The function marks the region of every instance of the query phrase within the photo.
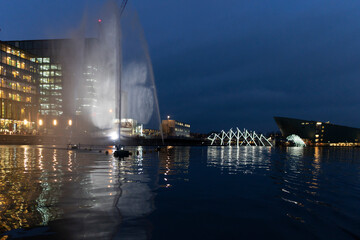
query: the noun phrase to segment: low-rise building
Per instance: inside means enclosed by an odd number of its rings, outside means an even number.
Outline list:
[[[169,119],[166,120],[162,120],[162,126],[163,134],[166,136],[187,137],[190,137],[190,124],[180,122],[175,120]]]
[[[143,136],[149,137],[153,137],[160,136],[161,134],[160,130],[156,129],[144,129],[142,130]]]

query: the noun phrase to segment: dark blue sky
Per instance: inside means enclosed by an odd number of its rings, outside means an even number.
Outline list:
[[[360,1],[304,0],[299,1],[279,0],[246,0],[185,0],[177,1],[155,0],[151,1],[129,0],[130,6],[137,10],[143,26],[152,58],[162,116],[170,115],[174,118],[191,124],[193,131],[206,132],[234,127],[247,128],[266,132],[277,129],[272,117],[278,115],[312,120],[329,121],[340,124],[360,127],[359,101],[360,73]],[[84,11],[88,11],[88,17],[97,19],[96,13],[104,1],[94,0],[67,0],[57,1],[35,0],[2,1],[0,20],[0,40],[55,38],[69,37],[70,30],[76,27],[82,19]]]

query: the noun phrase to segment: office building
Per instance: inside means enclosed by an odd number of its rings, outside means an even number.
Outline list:
[[[94,106],[95,96],[94,84],[96,80],[97,66],[88,61],[89,56],[86,56],[86,49],[93,47],[98,43],[96,39],[49,39],[45,40],[36,40],[8,41],[7,43],[21,49],[27,51],[36,56],[36,60],[40,66],[39,91],[40,95],[39,99],[40,105],[39,114],[48,133],[54,132],[54,128],[59,128],[61,126],[67,126],[69,119],[74,121],[74,123],[78,128],[82,127],[85,128],[89,127],[89,109]],[[78,120],[82,123],[77,124]],[[56,120],[57,124],[53,124]]]
[[[8,41],[7,43],[31,53],[36,56],[36,60],[40,66],[40,76],[39,83],[40,99],[39,97],[40,105],[40,114],[43,116],[60,116],[64,113],[63,106],[63,65],[61,61],[61,51],[65,40],[26,40],[24,41]]]
[[[3,42],[0,42],[0,122],[0,133],[11,134],[35,134],[37,130],[37,124],[39,106],[38,101],[39,91],[38,87],[39,73],[39,66],[34,55],[20,49],[7,44]]]
[[[162,120],[162,127],[163,133],[165,136],[180,137],[190,137],[190,126],[189,124],[180,122],[175,120],[169,119],[165,120]]]

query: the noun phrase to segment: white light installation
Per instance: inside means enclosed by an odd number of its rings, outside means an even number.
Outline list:
[[[207,139],[211,141],[211,145],[215,144],[218,141],[220,141],[220,145],[225,145],[232,146],[230,145],[243,146],[271,146],[272,148],[272,145],[268,139],[264,137],[263,133],[259,135],[254,132],[256,131],[249,131],[245,129],[243,131],[239,130],[239,128],[234,132],[231,127],[231,129],[227,132],[226,133],[223,129],[220,133],[212,133]]]
[[[289,141],[294,143],[296,147],[304,147],[306,146],[305,142],[297,135],[294,134],[290,135],[286,138]]]

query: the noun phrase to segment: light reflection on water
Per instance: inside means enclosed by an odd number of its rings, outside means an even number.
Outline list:
[[[242,147],[222,146],[220,147],[208,147],[207,152],[207,165],[210,167],[216,167],[229,174],[236,174],[240,173],[249,174],[253,174],[255,169],[257,171],[260,169],[269,170],[269,165],[272,148],[270,147],[258,147],[246,146]]]
[[[311,236],[323,237],[324,236],[354,236],[359,237],[360,215],[359,208],[353,205],[360,200],[360,189],[355,185],[360,183],[360,153],[358,149],[351,148],[347,149],[322,148],[318,147],[313,148],[291,147],[284,149],[278,149],[263,147],[208,147],[207,152],[207,166],[219,169],[222,174],[229,174],[244,175],[248,174],[260,176],[269,177],[276,187],[267,196],[265,188],[266,179],[262,184],[255,186],[263,189],[258,192],[253,189],[254,185],[250,180],[242,183],[250,186],[245,193],[257,194],[253,201],[259,201],[260,194],[271,203],[261,201],[260,205],[271,207],[275,209],[279,205],[278,211],[282,212],[287,217],[296,222],[300,223],[305,233],[311,230]],[[328,232],[324,235],[324,228]],[[280,215],[277,211],[274,216]]]
[[[319,238],[359,236],[360,214],[358,204],[360,200],[360,153],[359,149],[303,148],[294,147],[281,149],[266,147],[168,147],[159,152],[147,147],[134,147],[128,149],[134,153],[130,158],[120,161],[110,155],[82,150],[78,151],[30,146],[2,146],[0,150],[0,233],[6,232],[11,236],[17,236],[16,229],[47,227],[57,236],[63,239],[89,239],[93,238],[106,239],[164,239],[169,236],[174,239],[186,239],[191,233],[194,238],[218,239],[232,236],[260,238]],[[38,233],[34,233],[27,233],[34,237]]]
[[[150,163],[144,163],[143,150],[140,146],[132,151],[140,153],[122,162],[109,155],[86,151],[69,151],[64,149],[31,147],[27,146],[5,147],[0,147],[0,233],[8,232],[9,236],[16,237],[18,233],[13,229],[20,229],[50,225],[57,232],[70,239],[99,238],[108,239],[123,231],[122,235],[126,234],[126,226],[119,230],[117,226],[133,219],[138,218],[150,213],[153,209],[152,199],[153,195],[149,184],[155,185],[144,167]],[[146,236],[146,232],[140,229],[136,234]],[[138,227],[131,225],[132,230]],[[149,159],[150,155],[144,158]]]

